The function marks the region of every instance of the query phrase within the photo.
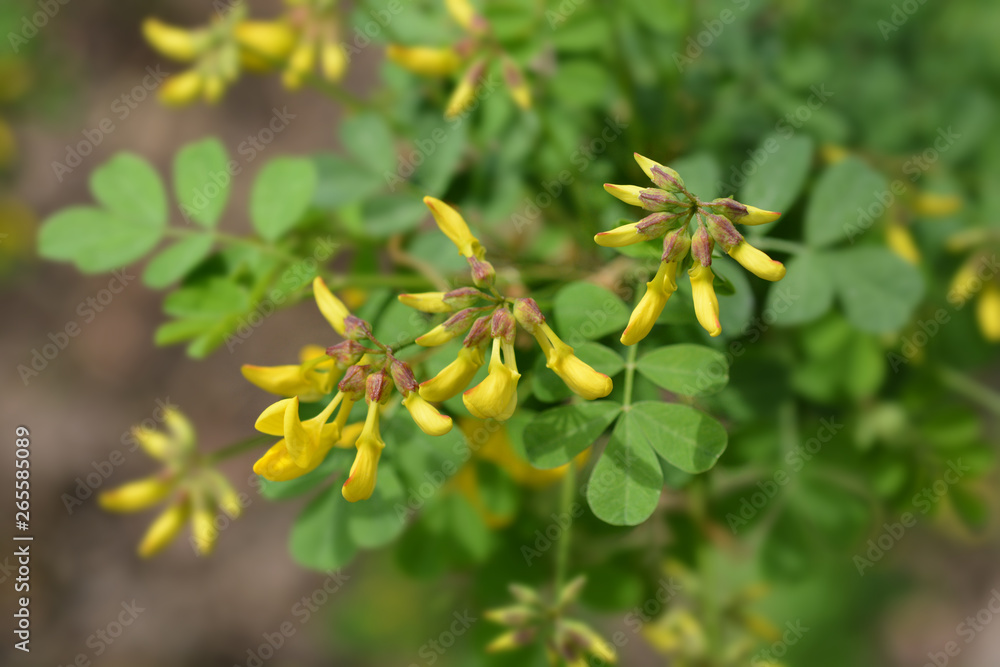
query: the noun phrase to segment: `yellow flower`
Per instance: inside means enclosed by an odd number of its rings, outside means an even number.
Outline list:
[[[172,106],[183,106],[194,102],[202,93],[205,88],[205,80],[201,73],[195,70],[188,70],[167,79],[163,84],[159,93],[160,100],[165,104]]]
[[[327,356],[325,350],[317,346],[306,346],[300,353],[301,364],[295,365],[288,365],[265,367],[246,364],[241,367],[241,372],[246,379],[260,388],[271,393],[282,396],[298,396],[303,402],[315,402],[330,392],[342,373],[336,368],[334,360]]]
[[[677,288],[676,281],[677,262],[661,262],[657,272],[647,284],[646,292],[631,314],[629,322],[620,339],[623,345],[633,345],[644,339],[652,329],[663,310],[668,300]]]
[[[710,267],[704,266],[696,262],[688,272],[691,282],[696,316],[702,327],[713,337],[720,335],[721,331],[721,326],[719,322],[719,305],[713,286],[714,275]]]
[[[485,69],[485,60],[480,59],[468,67],[449,99],[444,113],[445,117],[449,119],[457,117],[470,108],[475,101],[476,92],[479,87],[482,76]]]
[[[610,377],[593,369],[574,354],[574,348],[563,342],[545,322],[539,324],[533,333],[547,359],[547,368],[553,370],[574,393],[588,400],[593,400],[607,396],[614,387]]]
[[[397,45],[388,45],[387,50],[387,57],[394,62],[415,73],[428,76],[441,76],[448,75],[456,71],[461,64],[461,60],[455,50],[449,47],[440,48],[430,47],[408,47]]]
[[[321,48],[321,66],[324,78],[329,81],[336,82],[342,79],[348,63],[347,55],[340,43],[334,40],[324,42]]]
[[[786,275],[786,270],[783,264],[772,259],[764,253],[751,245],[745,240],[741,240],[728,251],[729,255],[749,271],[760,278],[770,281],[779,281]]]
[[[594,236],[594,241],[603,247],[623,247],[651,239],[637,230],[638,223],[631,223],[608,231],[599,233]]]
[[[302,430],[307,432],[306,438],[313,438],[318,423],[319,435],[303,444],[300,440],[292,445],[295,455],[290,452],[286,428],[286,418],[298,422],[298,398],[282,399],[270,406],[262,413],[255,424],[257,430],[270,435],[285,436],[269,449],[254,465],[253,469],[255,473],[271,481],[287,481],[301,476],[313,470],[320,465],[333,446],[352,446],[353,442],[341,445],[340,441],[345,435],[340,434],[355,402],[338,392],[339,399],[335,398],[320,415],[308,421],[310,426],[300,429],[292,425],[297,437],[302,437]],[[320,423],[323,413],[328,417],[338,402],[341,406],[337,416],[331,423]]]
[[[240,56],[244,66],[256,71],[267,71],[277,64],[285,61],[294,49],[297,36],[295,31],[286,21],[241,21],[235,27],[234,32],[237,42],[242,48]]]
[[[289,58],[287,67],[283,74],[283,84],[291,90],[296,90],[301,87],[305,78],[315,67],[318,54],[318,44],[313,40],[305,40],[296,46]]]
[[[283,418],[283,433],[285,438],[287,451],[297,465],[304,468],[312,466],[317,459],[321,461],[329,449],[340,437],[338,422],[327,423],[334,411],[340,404],[344,397],[343,392],[338,392],[334,399],[316,416],[303,422],[299,416],[299,397],[288,399]]]
[[[138,548],[138,554],[146,559],[160,552],[173,541],[185,524],[190,514],[190,505],[186,501],[169,506],[148,528]]]
[[[209,555],[213,550],[218,536],[218,532],[214,524],[215,517],[213,513],[207,506],[201,505],[194,510],[191,521],[192,525],[192,533],[193,543],[199,555]]]
[[[963,203],[962,198],[956,195],[949,195],[926,192],[918,194],[914,202],[914,210],[918,215],[930,217],[942,217],[951,215],[961,210]]]
[[[517,404],[517,385],[520,375],[517,370],[512,344],[501,342],[500,338],[494,338],[489,368],[489,374],[482,382],[463,393],[463,401],[466,407],[473,415],[483,419],[492,418],[504,422],[512,416]],[[504,354],[501,361],[501,348]]]
[[[196,59],[206,45],[206,34],[202,31],[188,30],[169,25],[155,18],[148,18],[143,21],[142,30],[144,36],[149,44],[159,52],[169,58],[183,62],[190,62]]]
[[[462,392],[472,379],[485,360],[484,350],[481,346],[468,347],[463,345],[459,351],[455,360],[438,373],[435,377],[422,383],[419,390],[420,395],[428,401],[439,402],[446,400]]]
[[[618,185],[606,183],[603,188],[610,194],[625,203],[634,206],[642,207],[643,205],[639,197],[645,188],[631,185]]]
[[[442,345],[452,340],[461,332],[447,326],[444,323],[435,327],[428,332],[416,338],[414,342],[423,347],[434,347]]]
[[[886,240],[889,247],[895,254],[911,264],[915,265],[919,264],[921,258],[921,254],[909,229],[902,224],[891,222],[886,227]]]
[[[329,290],[322,278],[317,276],[313,282],[314,295],[317,306],[332,327],[342,336],[345,334],[345,319],[350,313],[346,306]]]
[[[448,11],[457,23],[467,30],[473,29],[474,21],[477,15],[469,0],[446,0],[446,6]]]
[[[434,436],[440,436],[449,432],[452,427],[452,419],[440,413],[414,390],[404,398],[403,403],[414,421],[424,433]]]
[[[376,485],[378,464],[382,450],[386,446],[381,438],[379,430],[379,404],[373,401],[369,405],[365,424],[356,444],[357,453],[348,478],[342,488],[342,496],[350,502],[355,502],[368,499],[372,494]]]
[[[988,282],[984,286],[977,300],[976,309],[977,322],[984,337],[991,342],[1000,342],[1000,287],[994,282]]]
[[[780,212],[767,211],[750,205],[745,205],[747,212],[745,216],[737,220],[738,224],[752,226],[764,224],[775,221],[781,216]]]
[[[426,293],[402,294],[398,295],[398,300],[405,305],[420,311],[428,313],[444,313],[453,311],[451,306],[443,300],[447,292],[424,292]]]
[[[820,148],[820,155],[824,162],[828,164],[835,164],[844,160],[850,155],[849,151],[843,147],[835,144],[831,144],[823,144]]]
[[[149,477],[130,482],[110,490],[102,492],[98,498],[100,506],[106,510],[116,512],[132,512],[144,510],[159,503],[167,497],[175,486],[171,480],[159,475]]]
[[[476,237],[471,232],[466,222],[456,209],[433,197],[426,196],[423,201],[430,210],[439,228],[457,247],[460,253],[467,258],[474,257],[482,260],[485,255],[485,250]]]

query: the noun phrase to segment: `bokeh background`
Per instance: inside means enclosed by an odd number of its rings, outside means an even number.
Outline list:
[[[182,25],[202,23],[210,5],[193,0],[118,3],[107,0],[69,0],[17,54],[0,44],[0,259],[0,355],[3,425],[9,442],[15,425],[27,425],[32,433],[32,614],[34,635],[30,657],[11,650],[13,593],[9,571],[0,572],[3,615],[0,663],[15,665],[70,665],[81,653],[95,665],[247,665],[247,652],[288,618],[295,603],[322,587],[328,577],[294,565],[286,549],[288,529],[303,502],[268,503],[255,494],[247,459],[230,460],[223,469],[252,500],[245,517],[226,530],[212,559],[197,558],[185,539],[151,562],[135,557],[134,546],[147,525],[141,517],[113,517],[99,510],[92,495],[68,510],[63,497],[107,461],[131,425],[152,417],[160,402],[179,405],[197,425],[207,449],[245,437],[268,398],[240,378],[241,363],[282,364],[289,350],[324,338],[327,326],[308,306],[280,312],[231,354],[224,348],[199,364],[187,360],[181,347],[154,348],[149,341],[163,320],[160,295],[133,279],[39,375],[25,383],[16,368],[72,321],[82,322],[80,307],[108,286],[108,275],[90,276],[35,257],[34,240],[38,222],[57,209],[88,199],[87,180],[91,170],[119,150],[136,151],[166,171],[178,145],[213,133],[231,148],[269,122],[274,107],[287,108],[297,119],[266,148],[266,156],[338,149],[334,131],[341,112],[337,104],[311,90],[288,94],[275,78],[249,78],[236,85],[219,105],[166,110],[151,95],[119,120],[110,106],[145,77],[147,67],[178,68],[144,44],[138,26],[151,13]],[[701,120],[665,114],[673,124],[656,129],[661,144],[691,145],[684,137],[731,118],[748,94],[770,99],[761,114],[772,121],[803,103],[801,99],[781,99],[770,77],[808,77],[810,67],[830,75],[842,115],[818,123],[847,122],[853,129],[828,131],[860,151],[903,153],[921,142],[908,133],[916,126],[932,139],[940,114],[923,105],[933,91],[912,89],[917,82],[948,80],[949,109],[971,138],[962,149],[973,154],[995,147],[999,12],[991,2],[960,2],[935,28],[935,3],[922,4],[889,40],[880,37],[878,22],[909,3],[852,2],[850,12],[792,1],[769,2],[727,57],[738,63],[740,48],[777,52],[778,72],[734,71],[723,92],[704,90],[702,100],[676,99],[705,111]],[[844,581],[844,590],[872,606],[853,623],[812,630],[829,642],[865,642],[873,666],[918,667],[954,636],[956,624],[983,608],[1000,585],[1000,543],[992,527],[974,536],[949,523],[917,527],[882,566],[884,577]],[[272,665],[423,665],[419,647],[440,632],[453,610],[442,590],[470,585],[462,574],[428,585],[403,577],[390,556],[364,556],[347,571],[347,584],[266,663]],[[117,126],[75,170],[58,180],[51,167],[83,133],[110,116]],[[1000,662],[999,621],[985,627],[951,664],[990,667]],[[238,234],[248,231],[245,201],[259,160],[237,178],[223,227]],[[372,48],[352,63],[345,87],[363,95],[379,72],[382,50]],[[145,611],[104,649],[90,638],[133,602]],[[152,464],[138,453],[128,453],[102,487],[149,473]],[[18,30],[37,3],[6,0],[0,10],[4,34]],[[636,641],[623,652],[622,665],[669,664]],[[995,357],[974,374],[987,385],[1000,383]],[[12,478],[12,447],[4,447],[0,470],[4,490]],[[620,613],[597,616],[600,627],[612,631],[625,623]],[[277,2],[250,2],[253,13],[268,16],[281,10]],[[806,34],[824,33],[827,43],[795,43],[796,25]],[[798,605],[821,609],[828,601],[804,591]],[[878,116],[857,131],[851,113]],[[451,664],[472,664],[456,653],[445,656]],[[0,548],[0,564],[8,565],[9,548]],[[628,56],[669,58],[667,48],[658,54]],[[995,419],[988,440],[998,442]],[[703,29],[692,19],[691,34]]]

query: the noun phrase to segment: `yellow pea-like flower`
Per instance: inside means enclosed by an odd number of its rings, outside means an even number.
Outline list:
[[[482,347],[478,346],[471,347],[463,346],[459,351],[455,360],[443,369],[433,378],[422,383],[419,390],[420,395],[428,401],[437,402],[445,401],[461,392],[466,388],[485,361],[485,355]]]
[[[415,73],[427,76],[443,76],[451,74],[458,70],[461,64],[461,57],[451,48],[417,47],[409,47],[397,45],[388,45],[387,50],[387,56],[390,60]]]
[[[315,69],[318,53],[318,45],[314,39],[307,39],[299,43],[290,55],[287,67],[283,75],[283,84],[292,91],[300,88],[306,76]]]
[[[205,79],[201,73],[192,69],[173,76],[163,83],[160,89],[159,98],[163,103],[172,106],[183,106],[194,102],[202,93],[205,88]]]
[[[255,70],[264,71],[287,59],[295,47],[297,35],[291,25],[283,21],[241,21],[235,26],[234,33],[237,41],[242,48],[241,57],[245,65]]]
[[[402,294],[398,295],[398,300],[405,305],[420,311],[428,313],[443,313],[450,312],[454,309],[443,300],[447,292],[426,292],[424,293]]]
[[[471,232],[465,220],[457,210],[440,200],[426,195],[423,201],[430,210],[439,228],[456,246],[461,254],[467,258],[474,257],[482,260],[485,255],[485,250],[479,241]]]
[[[979,327],[984,337],[991,342],[1000,341],[1000,287],[994,281],[985,284],[977,300],[976,307],[976,316]]]
[[[742,240],[728,251],[729,255],[749,271],[760,278],[770,281],[779,281],[786,275],[786,269],[782,263],[771,259],[767,254],[752,246],[746,240]]]
[[[410,414],[413,420],[424,433],[433,436],[440,436],[449,432],[452,427],[452,418],[439,412],[417,392],[413,391],[403,400],[403,404]]]
[[[98,498],[100,506],[105,510],[117,512],[130,512],[141,511],[159,503],[167,497],[173,488],[173,482],[158,475],[134,481],[101,493]]]
[[[887,246],[898,256],[911,264],[916,265],[920,263],[921,255],[913,236],[908,228],[901,224],[891,223],[885,227]]]
[[[342,496],[351,503],[370,498],[376,485],[378,464],[382,450],[386,446],[381,438],[379,430],[379,407],[377,402],[371,402],[368,407],[368,411],[364,427],[356,442],[357,453],[348,478],[342,488]]]
[[[143,21],[142,32],[148,43],[160,53],[172,59],[182,62],[190,62],[197,58],[206,44],[204,32],[188,30],[167,24],[155,18],[148,18]]]
[[[215,516],[207,506],[199,506],[193,512],[191,519],[192,536],[194,545],[198,554],[203,556],[211,554],[214,549],[218,536],[218,532],[214,524]]]
[[[775,221],[781,216],[780,212],[767,211],[750,205],[746,205],[747,214],[737,220],[738,224],[752,226],[764,224]]]
[[[961,210],[963,203],[962,198],[956,195],[949,195],[926,192],[917,194],[914,203],[914,209],[917,214],[929,217],[943,217],[951,215]]]
[[[638,231],[638,223],[630,223],[605,232],[600,232],[594,236],[594,241],[599,245],[603,247],[622,247],[649,240],[649,237]]]
[[[448,11],[454,20],[465,29],[469,30],[473,28],[474,20],[476,16],[476,12],[469,0],[446,0],[446,6]]]
[[[444,114],[446,119],[451,119],[460,115],[470,107],[474,103],[477,83],[473,78],[466,76],[461,79],[447,102]]]
[[[335,40],[329,40],[324,43],[321,48],[321,67],[325,80],[332,82],[337,82],[341,80],[346,70],[348,61],[346,53],[341,45]]]
[[[335,296],[331,292],[321,277],[317,276],[313,282],[314,295],[317,306],[325,318],[334,329],[342,336],[345,334],[345,319],[350,313],[346,306]]]
[[[631,185],[618,185],[606,183],[603,187],[607,192],[621,201],[627,204],[640,207],[643,205],[639,196],[645,188]]]
[[[435,327],[428,332],[416,338],[414,342],[423,347],[434,347],[442,345],[454,339],[460,332],[454,329],[451,329],[442,324]]]
[[[695,262],[694,266],[688,271],[691,282],[696,316],[702,327],[713,337],[720,335],[721,327],[719,320],[719,309],[718,300],[713,285],[714,275],[710,267]]]
[[[499,421],[505,421],[513,415],[517,402],[517,386],[520,375],[517,370],[513,346],[507,343],[502,343],[499,338],[494,338],[488,376],[477,385],[463,393],[463,401],[466,407],[473,415],[482,419],[495,419]]]
[[[676,283],[677,262],[661,262],[657,272],[647,284],[646,292],[631,314],[628,325],[622,334],[620,340],[623,345],[633,345],[644,339],[652,329],[670,297],[677,288]]]
[[[574,393],[588,400],[594,400],[608,395],[614,387],[611,378],[597,371],[576,356],[572,347],[561,340],[547,323],[541,322],[532,332],[546,356],[547,368],[553,370]]]
[[[258,387],[276,395],[287,396],[300,396],[307,402],[317,399],[316,389],[302,374],[301,365],[286,365],[270,367],[257,366],[246,364],[241,367],[241,372],[246,379]]]
[[[158,553],[168,546],[176,537],[184,526],[190,514],[190,507],[188,502],[173,504],[157,517],[147,530],[139,545],[138,552],[141,557],[148,558]]]
[[[303,422],[299,416],[299,400],[296,396],[287,403],[283,419],[283,431],[288,452],[299,467],[307,467],[313,463],[318,456],[324,455],[340,437],[339,428],[336,422],[327,424],[328,420],[343,399],[345,394],[338,392],[334,399],[316,416]]]

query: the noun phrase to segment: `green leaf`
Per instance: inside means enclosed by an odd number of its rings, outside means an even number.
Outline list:
[[[263,166],[254,183],[250,200],[250,215],[253,226],[264,240],[274,241],[292,229],[302,218],[310,206],[317,188],[318,176],[315,163],[311,160],[303,158],[278,158]]]
[[[794,203],[800,193],[808,175],[813,155],[813,144],[811,138],[804,136],[793,136],[784,141],[772,135],[764,141],[754,154],[766,156],[765,160],[753,173],[748,176],[746,182],[740,190],[738,200],[745,204],[772,211],[784,211]]]
[[[561,63],[554,77],[550,83],[550,90],[554,97],[570,107],[602,107],[608,103],[613,83],[606,67],[593,60],[576,59]]]
[[[302,566],[317,570],[332,570],[345,566],[357,553],[358,546],[352,539],[348,522],[349,503],[342,497],[339,485],[334,484],[327,488],[311,501],[296,519],[291,531],[289,547],[294,560]]]
[[[443,124],[438,116],[426,123],[422,124],[409,151],[403,153],[405,164],[415,169],[413,176],[419,183],[422,192],[434,196],[442,196],[453,178],[467,144],[468,124],[464,123],[457,126]],[[406,178],[393,167],[391,171],[401,178]]]
[[[585,342],[574,346],[574,352],[578,358],[586,363],[599,372],[612,378],[624,369],[625,362],[619,354],[607,346],[593,342]]]
[[[116,216],[129,223],[149,228],[160,228],[166,225],[168,217],[166,193],[162,182],[156,170],[144,159],[131,153],[119,153],[94,171],[90,180],[90,188],[95,199]]]
[[[385,172],[396,173],[396,152],[392,132],[384,119],[376,113],[365,112],[344,120],[341,125],[339,135],[342,142],[348,151],[362,164],[375,173],[381,176]]]
[[[155,289],[162,289],[184,277],[210,253],[214,243],[213,237],[209,234],[196,234],[181,240],[164,250],[154,257],[145,268],[142,278],[144,283],[148,286]]]
[[[404,490],[398,475],[389,465],[379,471],[377,486],[371,498],[361,502],[350,504],[348,523],[350,537],[352,542],[363,548],[378,548],[396,539],[405,526],[405,522],[396,512],[396,505],[405,504]]]
[[[39,232],[38,245],[40,255],[48,259],[71,261],[84,273],[100,273],[124,266],[142,257],[159,243],[162,237],[163,227],[124,219],[112,213],[92,207],[72,207],[58,212],[44,222]]]
[[[809,202],[805,219],[805,239],[808,244],[816,247],[828,245],[847,238],[852,239],[864,233],[870,223],[867,216],[880,217],[869,213],[869,208],[885,210],[879,198],[884,192],[889,194],[887,179],[858,158],[850,157],[827,168],[818,179]]]
[[[587,500],[594,514],[603,521],[615,525],[637,525],[650,516],[657,505],[663,483],[661,466],[647,438],[636,430],[637,423],[628,411],[619,421],[600,459],[594,467],[587,485]]]
[[[630,314],[628,307],[618,296],[604,288],[587,282],[574,282],[562,288],[555,297],[554,306],[555,319],[558,325],[557,333],[568,343],[574,346],[587,340],[597,339],[614,332],[619,332],[627,326]]]
[[[314,158],[318,176],[318,180],[313,202],[315,206],[321,209],[331,210],[363,200],[381,191],[387,186],[383,177],[358,168],[356,164],[337,155],[323,154]]]
[[[769,289],[765,305],[765,312],[771,313],[774,323],[779,326],[793,326],[807,323],[817,319],[829,311],[832,306],[834,297],[834,279],[827,263],[825,254],[806,251],[796,256],[786,264],[787,274],[782,280],[771,285]]]
[[[543,469],[553,468],[566,464],[595,441],[614,420],[620,414],[621,406],[615,402],[602,400],[563,406],[541,412],[525,427],[524,434],[527,455],[532,464]]]
[[[384,195],[373,199],[365,204],[363,215],[364,223],[363,231],[367,236],[378,238],[387,237],[397,233],[408,231],[417,227],[422,220],[429,216],[427,209],[420,198],[409,195],[400,195],[396,196]]]
[[[728,434],[722,425],[715,419],[687,405],[665,403],[654,401],[644,401],[634,404],[626,416],[632,421],[631,430],[632,437],[643,438],[667,462],[687,473],[700,473],[712,468],[727,446]]]
[[[246,289],[223,277],[215,277],[200,283],[184,287],[170,294],[164,301],[163,309],[167,314],[180,318],[201,318],[214,320],[227,315],[242,313],[250,308],[250,298]]]
[[[213,322],[210,320],[194,318],[196,319],[180,319],[169,321],[158,327],[154,335],[154,344],[158,346],[164,346],[176,344],[196,337],[212,327]]]
[[[227,151],[218,138],[210,138],[202,141],[189,144],[182,148],[177,154],[174,161],[174,190],[183,215],[208,228],[212,228],[217,225],[229,199],[232,178]]]
[[[924,284],[919,270],[884,247],[857,247],[829,255],[828,261],[833,271],[836,291],[843,306],[846,318],[860,330],[873,333],[884,333],[897,331],[907,324],[924,293]]]
[[[720,352],[704,346],[692,344],[678,344],[657,349],[646,354],[638,360],[637,369],[642,375],[660,387],[679,394],[690,396],[706,396],[719,392],[729,381],[729,367],[726,357]]]

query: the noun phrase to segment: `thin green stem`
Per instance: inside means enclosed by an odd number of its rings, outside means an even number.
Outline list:
[[[225,460],[236,457],[243,453],[275,439],[275,436],[264,434],[259,434],[229,445],[205,455],[204,460],[207,465],[213,465]]]
[[[942,382],[951,390],[972,400],[995,415],[1000,417],[1000,393],[993,389],[952,368],[942,366],[938,368],[937,373]]]
[[[569,549],[570,548],[573,510],[572,505],[576,490],[576,462],[571,460],[567,467],[566,473],[562,481],[560,501],[560,516],[565,518],[566,526],[559,538],[556,557],[555,589],[554,594],[558,596],[566,582],[568,571]]]
[[[625,378],[623,402],[623,410],[629,410],[631,406],[633,393],[637,354],[638,345],[631,345],[628,349],[625,367]]]

